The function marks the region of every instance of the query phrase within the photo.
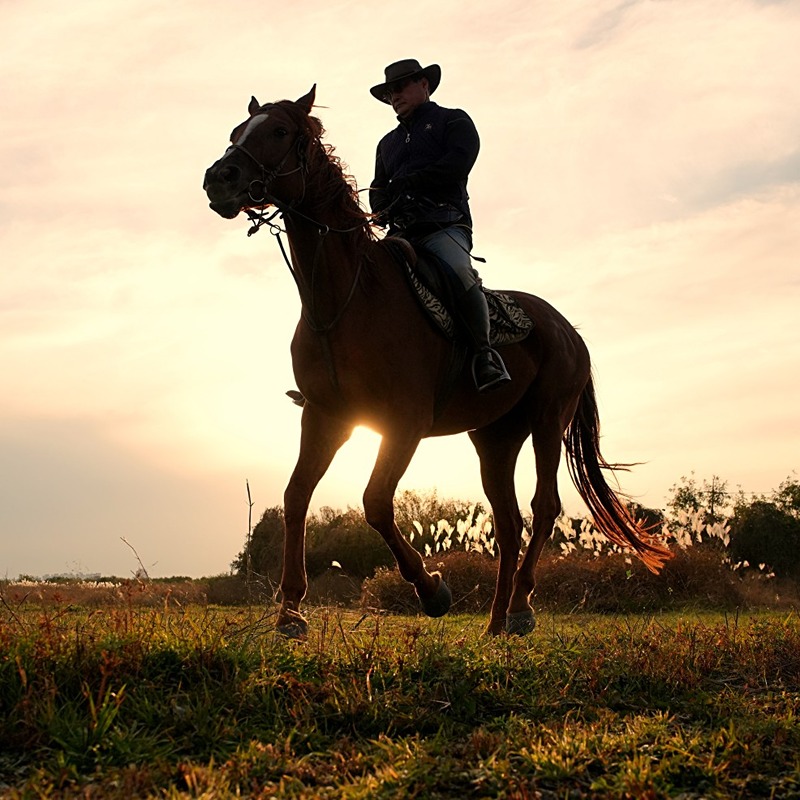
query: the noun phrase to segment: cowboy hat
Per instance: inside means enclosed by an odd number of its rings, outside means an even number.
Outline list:
[[[391,64],[385,68],[385,81],[371,88],[370,93],[377,99],[386,103],[390,102],[384,97],[390,85],[410,78],[421,77],[427,78],[429,85],[429,91],[431,95],[439,85],[441,78],[441,67],[436,63],[423,69],[419,62],[414,59],[405,59]]]

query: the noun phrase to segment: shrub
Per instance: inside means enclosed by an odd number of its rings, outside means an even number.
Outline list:
[[[236,605],[248,602],[251,599],[255,599],[252,585],[249,589],[243,576],[237,575],[220,575],[204,579],[198,582],[204,588],[207,602],[213,605]]]
[[[394,568],[379,568],[373,577],[365,580],[362,585],[361,600],[362,607],[378,609],[399,614],[412,614],[419,611],[419,604],[413,586],[405,581],[401,576],[398,569]]]
[[[319,515],[313,515],[308,524],[306,566],[310,579],[323,575],[335,561],[347,575],[360,579],[373,575],[377,568],[395,563],[391,552],[381,536],[367,524],[362,512],[351,508],[344,512],[323,508]]]
[[[619,552],[596,556],[590,551],[576,551],[567,556],[544,553],[538,565],[534,604],[554,610],[569,611],[617,612],[668,609],[693,601],[719,608],[733,608],[747,603],[749,591],[745,587],[754,585],[754,576],[740,577],[724,563],[713,547],[698,547],[678,550],[659,575],[653,575],[635,558]],[[428,568],[440,570],[453,594],[453,610],[466,613],[489,610],[494,593],[498,562],[483,554],[455,552],[429,562]],[[402,579],[397,568],[380,570],[363,584],[361,606],[377,608],[394,613],[418,613],[419,605],[413,587]]]
[[[611,553],[597,557],[586,551],[578,551],[565,558],[544,556],[538,564],[535,600],[545,606],[562,610],[580,609],[599,612],[631,611],[664,609],[690,601],[697,601],[719,607],[735,607],[742,599],[737,587],[741,581],[722,561],[719,554],[710,548],[695,547],[685,550],[677,550],[673,559],[667,562],[659,575],[652,574],[634,557],[621,553]]]
[[[306,524],[306,565],[309,578],[313,579],[325,573],[334,561],[338,562],[344,572],[359,579],[372,575],[377,567],[393,563],[392,555],[381,536],[367,524],[362,511],[350,508],[345,512],[324,507],[317,513],[309,514]],[[281,577],[284,536],[284,513],[280,506],[267,508],[252,532],[249,545],[250,571],[247,564],[248,544],[235,558],[232,565],[237,574],[261,580],[265,586],[276,585]]]
[[[442,574],[453,594],[453,610],[462,613],[488,611],[494,596],[496,581],[498,561],[485,554],[473,552],[462,552],[456,551],[446,555],[434,565]]]
[[[427,568],[432,571],[439,570],[453,594],[453,610],[462,613],[484,611],[489,608],[495,589],[497,561],[479,553],[452,552],[435,559],[428,559]],[[401,577],[398,568],[380,568],[373,577],[364,581],[361,596],[361,606],[376,608],[395,613],[418,613],[419,604],[414,588]]]
[[[788,511],[771,502],[760,500],[738,509],[732,523],[730,548],[734,560],[747,561],[751,564],[767,564],[773,569],[776,575],[792,578],[800,578],[800,519]]]
[[[362,581],[352,577],[340,569],[330,568],[325,572],[309,580],[306,601],[311,604],[350,607],[355,606],[358,602],[362,592]]]
[[[646,527],[659,534],[675,554],[657,577],[650,574],[634,555],[609,542],[588,519],[573,519],[561,514],[544,549],[537,571],[536,602],[553,608],[607,611],[670,608],[680,603],[697,602],[724,608],[767,600],[786,603],[797,597],[796,585],[778,583],[764,564],[769,564],[789,581],[800,577],[800,484],[788,479],[772,497],[745,504],[739,492],[732,532],[726,510],[732,502],[726,483],[715,476],[710,483],[683,478],[682,485],[673,487],[672,514],[631,504],[631,512]],[[358,582],[366,578],[360,602],[397,612],[417,612],[418,602],[412,587],[403,581],[382,538],[367,525],[361,510],[350,508],[345,512],[324,508],[307,520],[307,568],[310,582],[308,598],[313,602],[349,603],[356,597]],[[494,592],[497,549],[491,515],[478,504],[439,500],[435,494],[422,495],[404,491],[397,499],[396,520],[403,534],[426,559],[431,570],[440,569],[453,592],[456,611],[487,610]],[[283,538],[283,511],[278,507],[266,511],[250,537],[254,577],[273,589],[279,577]],[[530,541],[530,516],[522,534],[523,549]],[[235,562],[240,571],[246,563],[244,551]]]

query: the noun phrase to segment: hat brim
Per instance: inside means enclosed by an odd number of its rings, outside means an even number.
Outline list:
[[[437,64],[433,64],[423,69],[397,78],[391,81],[382,83],[372,87],[370,91],[373,97],[386,104],[391,104],[385,97],[389,85],[398,81],[418,77],[424,77],[428,79],[430,95],[434,92],[439,85],[441,80],[441,67]]]

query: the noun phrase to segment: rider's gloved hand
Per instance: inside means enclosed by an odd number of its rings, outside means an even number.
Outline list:
[[[412,199],[413,191],[413,175],[406,175],[391,180],[389,184],[389,189],[396,200],[400,202],[406,201]]]

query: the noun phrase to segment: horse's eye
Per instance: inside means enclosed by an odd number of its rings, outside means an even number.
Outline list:
[[[277,128],[274,135],[277,137],[282,138],[288,135],[288,131],[284,128]]]

